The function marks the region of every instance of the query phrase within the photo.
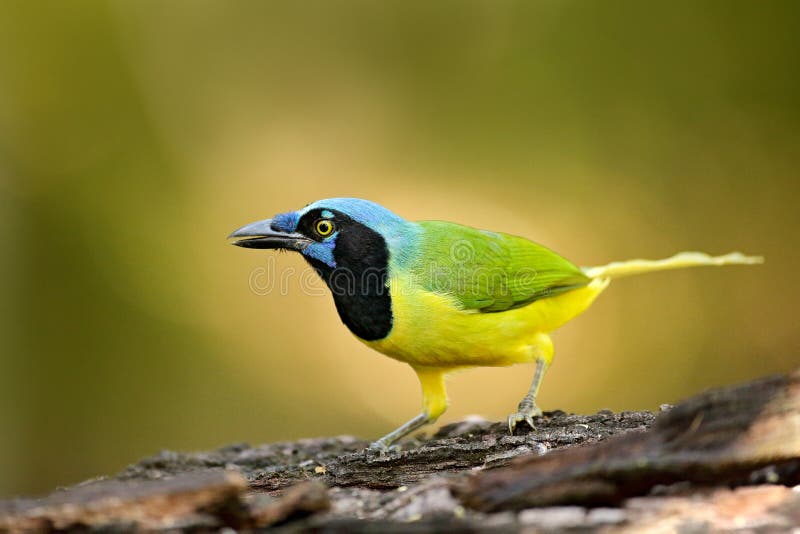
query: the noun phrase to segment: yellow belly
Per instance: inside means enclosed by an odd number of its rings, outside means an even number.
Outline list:
[[[390,280],[393,317],[393,329],[386,338],[376,341],[364,341],[367,345],[384,354],[417,367],[453,368],[479,366],[502,366],[530,362],[543,357],[548,365],[552,357],[552,345],[547,334],[583,312],[608,285],[608,279],[594,279],[588,286],[536,301],[526,306],[498,313],[484,313],[461,310],[450,297],[411,287],[400,277]]]

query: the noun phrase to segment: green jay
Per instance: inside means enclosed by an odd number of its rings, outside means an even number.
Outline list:
[[[239,228],[228,237],[236,246],[260,249],[281,249],[299,252],[327,284],[342,322],[360,341],[383,354],[412,366],[422,384],[423,412],[372,444],[370,448],[381,451],[402,437],[438,419],[448,406],[444,377],[453,371],[478,366],[504,366],[531,362],[536,364],[531,387],[507,422],[511,433],[521,421],[534,428],[533,417],[542,414],[535,401],[543,377],[554,356],[550,333],[588,308],[612,279],[639,273],[693,266],[761,263],[763,258],[734,253],[714,257],[698,252],[684,252],[664,260],[633,260],[596,267],[579,267],[552,251],[525,238],[442,221],[408,221],[374,202],[353,198],[332,198],[315,202],[305,207]]]

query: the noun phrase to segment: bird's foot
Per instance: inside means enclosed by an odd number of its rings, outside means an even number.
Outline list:
[[[508,424],[509,432],[512,436],[518,424],[524,422],[533,430],[535,430],[535,426],[533,420],[534,417],[542,416],[542,412],[538,407],[534,406],[527,410],[521,410],[508,416]]]
[[[391,452],[394,453],[400,452],[401,448],[397,445],[389,445],[382,441],[378,440],[370,444],[371,445],[364,450],[367,455],[376,455],[381,457]]]

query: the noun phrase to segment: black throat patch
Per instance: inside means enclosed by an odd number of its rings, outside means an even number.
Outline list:
[[[356,336],[367,341],[373,341],[385,338],[391,331],[393,320],[389,290],[387,286],[389,253],[385,239],[380,234],[339,212],[328,210],[334,213],[334,219],[338,233],[333,254],[336,265],[335,269],[313,258],[306,257],[331,290],[337,310],[342,321]]]

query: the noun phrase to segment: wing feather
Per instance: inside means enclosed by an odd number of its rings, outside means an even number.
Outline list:
[[[547,248],[520,237],[485,231],[442,221],[425,221],[418,223],[423,231],[420,237],[420,253],[412,269],[414,275],[426,290],[451,295],[465,309],[486,312],[498,312],[523,306],[542,298],[587,285],[590,280],[579,268]]]

